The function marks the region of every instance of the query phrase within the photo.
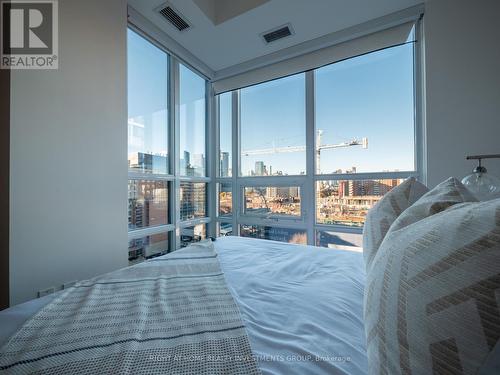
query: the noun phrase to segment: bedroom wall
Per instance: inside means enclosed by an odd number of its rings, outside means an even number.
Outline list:
[[[2,167],[0,170],[0,310],[9,307],[9,170],[10,148],[10,127],[8,126],[10,121],[10,70],[0,68],[0,160],[2,160]]]
[[[90,277],[127,265],[127,139],[126,54],[126,0],[61,0],[59,4],[59,69],[54,71],[16,70],[11,75],[11,172],[10,199],[11,206],[10,251],[10,303],[15,304],[37,297],[37,291],[54,286],[59,289],[63,283]]]
[[[433,186],[450,176],[463,177],[473,169],[475,163],[465,160],[465,154],[500,153],[500,49],[498,45],[498,16],[500,12],[500,2],[496,0],[428,0],[426,4],[426,10],[424,23],[425,33],[426,107],[428,183]],[[484,162],[489,172],[500,177],[500,160],[492,160]]]

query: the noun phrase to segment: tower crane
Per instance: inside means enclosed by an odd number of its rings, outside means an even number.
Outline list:
[[[323,130],[318,130],[316,137],[316,147],[315,151],[316,161],[316,166],[318,173],[320,170],[320,158],[322,149],[323,150],[355,146],[362,146],[363,150],[368,148],[368,141],[367,137],[363,137],[361,140],[357,139],[335,144],[322,144],[322,138]],[[288,146],[286,147],[275,147],[263,149],[251,150],[242,151],[242,155],[246,156],[259,155],[279,153],[298,152],[305,151],[307,146]]]

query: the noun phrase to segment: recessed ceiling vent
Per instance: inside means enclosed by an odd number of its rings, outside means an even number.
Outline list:
[[[175,10],[169,4],[165,4],[159,8],[158,11],[162,17],[163,17],[176,28],[180,31],[186,30],[186,29],[190,28],[190,25],[186,19]]]
[[[266,43],[271,43],[276,41],[290,36],[294,34],[290,24],[286,24],[288,25],[284,25],[277,28],[261,34],[262,37]]]

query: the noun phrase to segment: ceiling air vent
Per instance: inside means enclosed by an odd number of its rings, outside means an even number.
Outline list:
[[[293,31],[291,27],[291,25],[287,24],[288,25],[281,26],[277,28],[261,34],[262,38],[264,39],[266,43],[270,43],[283,38],[293,35]]]
[[[187,30],[190,26],[190,25],[184,17],[182,16],[168,4],[165,4],[165,5],[159,8],[158,11],[160,14],[162,16],[170,23],[180,31]]]

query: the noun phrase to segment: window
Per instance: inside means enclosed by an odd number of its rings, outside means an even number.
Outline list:
[[[219,96],[219,122],[220,126],[219,131],[220,136],[219,147],[219,177],[232,177],[232,93],[226,93]]]
[[[180,159],[180,174],[183,176],[205,176],[205,168],[206,164],[205,155],[205,131],[206,127],[205,108],[206,105],[205,80],[185,66],[180,63]]]
[[[413,45],[406,44],[346,60],[315,70],[316,170],[322,174],[397,171],[415,171],[414,146],[414,104]]]
[[[185,247],[192,243],[202,241],[200,240],[206,239],[206,226],[207,225],[203,224],[193,226],[181,228],[181,235],[180,239],[181,243],[181,247]]]
[[[221,237],[225,236],[229,236],[232,235],[232,225],[231,223],[221,222],[219,223],[217,223],[217,236]]]
[[[304,243],[335,249],[361,251],[363,227],[367,212],[391,189],[409,177],[422,177],[417,167],[421,151],[418,140],[416,92],[415,59],[416,43],[403,44],[345,60],[310,71],[240,89],[219,96],[219,129],[220,139],[218,189],[217,235],[237,235],[295,243]],[[230,140],[224,139],[232,134],[231,129],[239,135],[239,153],[233,154],[235,171],[224,167],[224,149],[231,151]]]
[[[329,248],[334,249],[354,251],[361,251],[362,247],[362,235],[358,232],[336,232],[332,230],[326,230],[322,231],[316,231],[316,246]]]
[[[144,260],[152,257],[161,255],[169,251],[169,232],[166,232],[129,240],[128,255],[129,262],[133,263],[137,263]]]
[[[128,216],[129,230],[164,225],[168,223],[168,183],[164,181],[138,180],[129,180],[128,189],[129,194],[128,201],[128,208],[129,212]]]
[[[129,262],[133,263],[177,249],[189,242],[196,241],[206,237],[207,225],[211,220],[207,216],[207,184],[212,181],[206,174],[206,98],[205,79],[181,64],[162,49],[137,33],[128,29],[128,164],[129,168],[128,195]],[[170,105],[175,105],[175,111],[170,109]],[[178,112],[180,116],[171,116]]]
[[[244,203],[244,214],[248,215],[264,217],[288,216],[301,217],[301,208],[300,187],[296,186],[268,186],[266,187],[244,187],[244,194],[245,198]]]
[[[305,174],[306,166],[305,148],[306,142],[305,111],[305,74],[300,74],[241,89],[241,176],[264,176],[301,175]]]
[[[341,225],[353,227],[362,227],[368,210],[374,206],[385,194],[405,180],[396,179],[366,180],[323,180],[317,182],[316,191],[317,192],[316,205],[317,210],[316,217],[316,223]]]
[[[219,216],[223,217],[232,216],[232,185],[229,183],[218,183],[219,199]]]
[[[241,225],[241,237],[247,237],[256,238],[284,242],[296,244],[307,244],[307,239],[306,232],[303,230],[284,228],[272,227],[268,226],[248,225]]]
[[[206,183],[198,183],[188,182],[182,181],[180,188],[180,216],[182,221],[190,220],[198,218],[202,218],[206,216]]]
[[[145,173],[165,174],[169,172],[168,152],[169,148],[168,123],[168,55],[132,31],[128,29],[128,156],[129,170]]]
[[[129,169],[128,192],[128,214],[129,246],[128,257],[130,262],[136,262],[166,252],[169,248],[167,227],[169,223],[170,164],[169,159],[169,55],[133,31],[129,29],[127,33],[128,41],[128,164]],[[140,230],[153,230],[152,234],[144,236]]]

